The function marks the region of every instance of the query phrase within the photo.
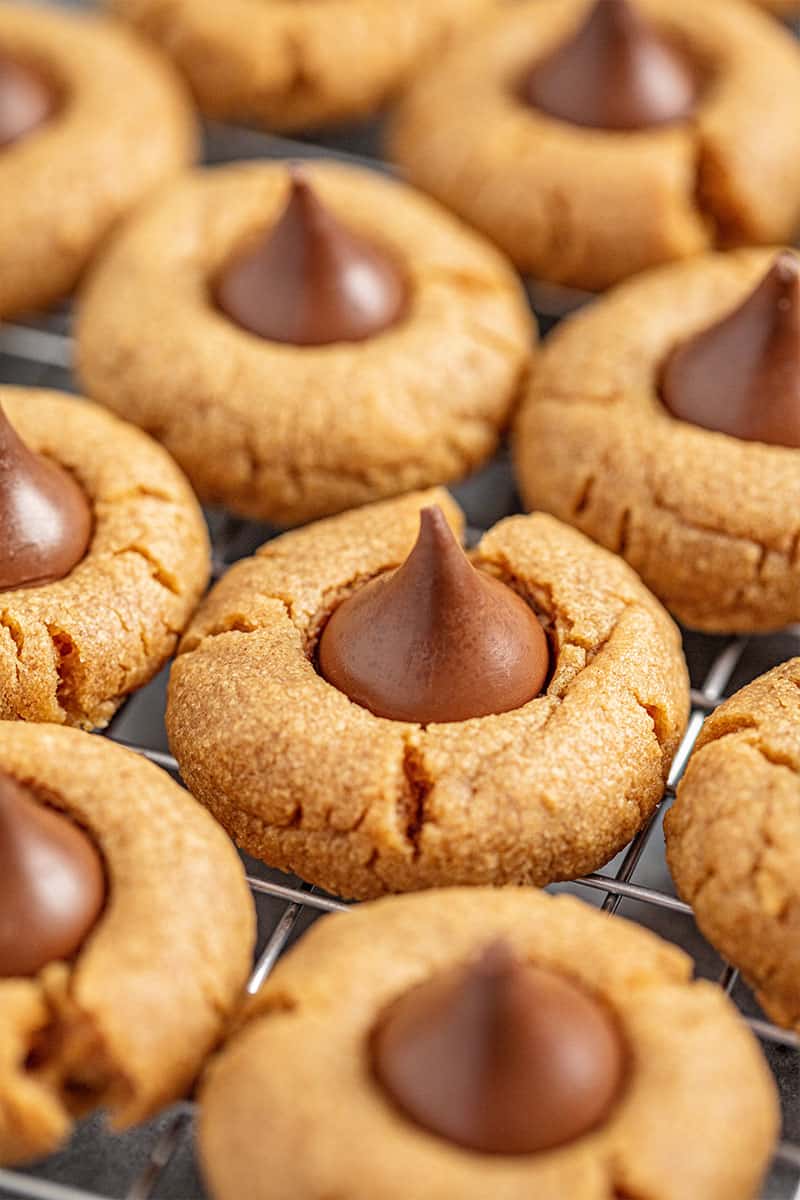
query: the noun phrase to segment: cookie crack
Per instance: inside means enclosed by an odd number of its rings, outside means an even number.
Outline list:
[[[52,644],[55,671],[57,680],[55,698],[62,712],[73,721],[82,722],[90,722],[89,714],[80,702],[79,697],[82,690],[84,667],[77,644],[69,632],[56,625],[47,624],[45,628]]]
[[[753,578],[758,579],[763,572],[769,554],[774,554],[781,557],[791,565],[795,557],[795,547],[800,536],[800,532],[792,536],[791,544],[787,550],[720,527],[709,522],[705,522],[689,517],[680,509],[666,502],[653,491],[649,498],[653,508],[672,517],[685,528],[724,539],[753,547],[758,553],[758,557],[754,565]]]
[[[19,682],[21,671],[24,646],[24,633],[19,621],[6,611],[0,614],[0,627],[6,629],[15,648],[15,669],[17,682]]]
[[[149,547],[140,543],[133,543],[114,552],[114,557],[118,557],[128,554],[134,554],[141,558],[149,567],[151,578],[172,595],[180,598],[183,593],[180,579],[162,563]]]
[[[435,785],[435,781],[430,776],[427,771],[422,750],[418,744],[406,738],[404,742],[402,764],[403,784],[397,798],[396,807],[399,828],[411,849],[413,859],[419,859],[421,852],[421,839],[424,828],[429,818],[427,811],[428,798]]]

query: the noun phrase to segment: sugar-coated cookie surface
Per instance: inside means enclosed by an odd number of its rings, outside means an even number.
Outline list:
[[[333,608],[362,583],[402,563],[417,538],[420,509],[438,502],[455,532],[461,532],[464,517],[446,492],[435,490],[373,505],[284,535],[233,567],[209,595],[187,632],[171,675],[167,721],[170,742],[187,784],[249,853],[344,896],[367,897],[453,883],[545,883],[590,872],[608,860],[633,836],[660,800],[669,764],[685,725],[688,705],[687,675],[676,627],[626,564],[548,516],[514,517],[489,530],[472,555],[474,565],[513,587],[537,613],[550,639],[552,671],[545,693],[510,712],[447,724],[419,725],[375,717],[321,677],[314,664],[319,635]]]
[[[104,739],[68,729],[0,722],[0,771],[28,785],[48,805],[68,815],[89,834],[103,857],[109,890],[104,912],[74,961],[49,963],[33,978],[0,978],[0,1163],[19,1162],[49,1153],[67,1137],[75,1119],[98,1106],[110,1109],[116,1128],[142,1121],[187,1092],[205,1057],[220,1039],[241,996],[250,966],[255,930],[253,905],[241,865],[227,838],[201,807],[161,769]]]
[[[680,892],[693,907],[701,930],[729,961],[738,966],[755,989],[760,1002],[776,1023],[800,1029],[800,711],[800,659],[795,658],[767,673],[726,701],[708,718],[679,790],[677,801],[665,819],[668,863]]]
[[[618,1196],[666,1200],[754,1200],[777,1132],[777,1106],[772,1079],[757,1044],[721,990],[707,982],[690,982],[691,962],[681,951],[629,922],[602,914],[571,897],[552,897],[530,889],[451,889],[356,906],[352,912],[324,918],[281,960],[251,1009],[250,1020],[210,1066],[200,1091],[200,1161],[215,1200],[324,1200],[340,1194],[351,1200],[487,1200],[606,1200]],[[523,961],[565,975],[603,1003],[618,1022],[631,1056],[623,1093],[606,1121],[592,1132],[549,1152],[511,1156],[467,1151],[410,1123],[387,1097],[371,1071],[370,1039],[382,1011],[397,997],[436,974],[472,958],[502,938]]]

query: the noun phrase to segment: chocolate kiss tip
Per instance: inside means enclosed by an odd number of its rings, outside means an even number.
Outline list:
[[[285,208],[272,229],[225,265],[214,290],[219,308],[240,327],[267,340],[300,346],[318,346],[366,340],[399,322],[408,306],[408,284],[402,269],[389,253],[348,228],[321,202],[304,166],[289,168],[290,188]]]
[[[561,975],[520,962],[506,941],[489,945],[471,964],[446,970],[398,997],[381,1016],[371,1041],[376,1078],[399,1109],[420,1126],[463,1147],[483,1153],[512,1155],[537,1153],[571,1142],[607,1119],[622,1087],[626,1054],[613,1020],[592,997]]]
[[[574,125],[627,132],[682,120],[692,113],[697,100],[698,82],[692,64],[657,33],[630,0],[597,0],[576,32],[546,58],[534,65],[523,84],[523,95],[527,102],[553,117]]]
[[[44,123],[54,113],[55,99],[52,90],[38,74],[0,52],[0,147],[6,147],[21,139]]]
[[[661,395],[665,407],[674,417],[697,426],[744,440],[800,449],[800,258],[787,250],[778,253],[760,282],[733,311],[677,346],[668,357],[662,372]]]
[[[524,600],[503,583],[475,569],[465,555],[439,507],[422,509],[417,542],[403,565],[359,588],[334,611],[319,642],[319,665],[322,676],[359,705],[384,718],[423,724],[455,722],[516,709],[539,694],[549,671],[549,652],[543,628]]]
[[[0,774],[0,937],[0,978],[35,976],[47,964],[72,958],[93,928],[105,903],[106,887],[102,861],[92,842],[70,819],[36,802],[30,791],[8,775]]]
[[[0,528],[4,532],[0,544],[0,590],[38,586],[63,578],[81,561],[87,550],[92,532],[92,510],[82,490],[69,473],[55,463],[29,450],[12,427],[0,403]]]

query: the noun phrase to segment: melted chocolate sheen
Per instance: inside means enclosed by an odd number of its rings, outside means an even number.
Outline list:
[[[292,178],[288,202],[276,225],[256,243],[234,258],[223,271],[216,285],[217,304],[232,320],[245,329],[271,341],[302,346],[316,346],[365,340],[394,324],[404,315],[408,301],[407,283],[398,265],[388,253],[345,227],[319,200],[307,180],[297,173]]]
[[[549,670],[549,652],[542,626],[525,602],[506,585],[476,570],[469,562],[438,507],[422,509],[418,541],[403,566],[366,584],[340,605],[329,620],[320,642],[319,662],[322,675],[359,705],[384,718],[420,723],[453,722],[518,708],[539,694]]]
[[[91,535],[93,513],[82,490],[70,474],[51,461],[29,450],[15,432],[0,406],[0,579],[0,590],[39,585],[64,578],[85,555]]]
[[[49,963],[68,959],[75,954],[95,924],[104,905],[106,889],[103,866],[99,854],[87,836],[66,817],[38,803],[29,790],[7,775],[0,774],[0,977],[31,977]]]
[[[693,111],[697,98],[697,80],[691,64],[675,49],[662,39],[629,0],[597,0],[575,34],[531,70],[523,86],[523,97],[535,107],[560,120],[576,125],[611,130],[633,130],[652,127],[686,118]]]
[[[800,259],[785,251],[778,256],[765,277],[741,305],[723,319],[677,347],[668,358],[662,376],[662,400],[668,410],[679,419],[739,438],[789,447],[800,448]]]
[[[621,1091],[625,1067],[625,1049],[613,1021],[593,998],[562,976],[519,962],[504,942],[492,944],[475,963],[442,973],[398,998],[383,1015],[373,1036],[373,1064],[377,1078],[397,1106],[411,1119],[429,1131],[465,1148],[490,1154],[518,1155],[540,1152],[569,1143],[605,1121]]]
[[[38,74],[0,52],[0,147],[10,145],[32,132],[51,116],[55,107],[55,98],[52,90]]]

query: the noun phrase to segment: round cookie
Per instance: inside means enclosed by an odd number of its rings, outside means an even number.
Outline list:
[[[456,534],[461,532],[463,516],[447,493],[437,490],[366,507],[278,538],[232,568],[212,591],[188,630],[171,673],[167,719],[169,738],[187,784],[247,852],[341,895],[363,898],[451,883],[546,883],[591,871],[610,859],[638,830],[660,800],[671,759],[685,725],[688,701],[686,671],[675,625],[625,564],[547,516],[516,517],[502,522],[482,538],[471,559],[484,573],[512,586],[540,618],[550,641],[551,668],[545,692],[512,711],[438,725],[379,718],[327,681],[315,668],[319,638],[332,611],[365,582],[402,563],[417,536],[422,508],[438,502]]]
[[[205,523],[191,488],[164,450],[136,429],[87,401],[52,391],[1,387],[0,402],[13,428],[29,449],[64,467],[79,484],[91,507],[91,539],[85,556],[65,577],[38,585],[0,590],[0,719],[63,723],[91,729],[106,725],[126,695],[147,683],[168,660],[207,583],[209,574],[209,546]],[[0,484],[4,484],[6,462],[0,460]]]
[[[592,6],[589,0],[531,0],[504,8],[478,31],[463,38],[414,83],[400,107],[389,136],[390,151],[412,180],[493,239],[522,270],[544,280],[597,291],[648,267],[720,246],[790,241],[800,220],[800,131],[793,115],[800,100],[800,52],[790,34],[750,6],[729,0],[633,0],[637,9],[697,66],[701,84],[695,108],[687,119],[623,132],[571,124],[525,102],[518,89],[527,72],[565,42]]]
[[[264,228],[282,224],[294,193],[286,163],[238,165],[193,174],[170,187],[128,224],[90,277],[77,323],[78,367],[89,394],[133,420],[164,442],[205,500],[221,502],[247,516],[290,525],[470,472],[493,453],[524,382],[535,331],[518,279],[500,255],[421,196],[376,173],[322,161],[303,167],[303,178],[334,217],[398,264],[410,291],[406,312],[390,327],[363,340],[300,346],[253,335],[214,304],[211,287],[233,255]],[[267,290],[267,299],[287,292],[277,286]]]
[[[631,923],[602,915],[571,897],[552,897],[527,889],[452,890],[380,901],[320,920],[280,962],[251,1009],[251,1020],[211,1064],[201,1088],[199,1144],[202,1165],[214,1200],[316,1200],[346,1194],[350,1200],[447,1200],[451,1198],[513,1200],[604,1200],[611,1196],[647,1196],[649,1200],[753,1200],[778,1128],[774,1087],[758,1047],[721,991],[705,981],[691,982],[691,961],[680,951]],[[590,1133],[548,1152],[512,1156],[467,1151],[416,1126],[394,1106],[373,1074],[370,1044],[382,1013],[402,994],[473,958],[501,937],[524,962],[568,978],[609,1011],[629,1049],[628,1068],[621,1096],[603,1124]]]
[[[498,0],[329,0],[324,4],[295,4],[277,0],[228,0],[223,9],[213,0],[108,0],[112,7],[153,38],[170,54],[187,78],[203,111],[213,117],[259,124],[275,130],[294,130],[367,116],[383,106],[417,71],[420,59],[442,46],[448,38],[495,7]]]
[[[705,257],[661,269],[619,287],[611,295],[565,322],[549,342],[519,413],[515,434],[515,461],[525,505],[551,512],[624,557],[684,624],[711,632],[766,630],[800,619],[800,559],[795,514],[800,503],[800,449],[739,438],[673,418],[660,400],[662,368],[671,350],[741,304],[771,267],[775,251],[752,250]]]
[[[800,885],[800,659],[794,658],[754,681],[720,706],[707,720],[665,825],[669,867],[682,896],[693,906],[700,930],[751,982],[764,1009],[777,1023],[800,1030]]]
[[[101,853],[108,887],[104,911],[72,961],[51,961],[30,977],[0,976],[0,1162],[18,1162],[51,1152],[68,1134],[74,1119],[94,1108],[110,1107],[117,1129],[143,1120],[186,1093],[208,1052],[215,1046],[241,997],[251,963],[255,924],[252,903],[239,860],[224,834],[186,792],[155,766],[103,739],[58,727],[0,723],[0,773],[24,785],[49,812],[63,813],[87,833]],[[10,883],[4,874],[0,895]]]
[[[0,262],[0,318],[47,306],[71,292],[89,260],[115,223],[164,180],[191,161],[195,150],[194,120],[180,80],[155,53],[121,26],[97,16],[67,14],[63,10],[5,3],[0,8],[0,53],[35,68],[54,90],[55,107],[49,118],[35,130],[0,150]]]

